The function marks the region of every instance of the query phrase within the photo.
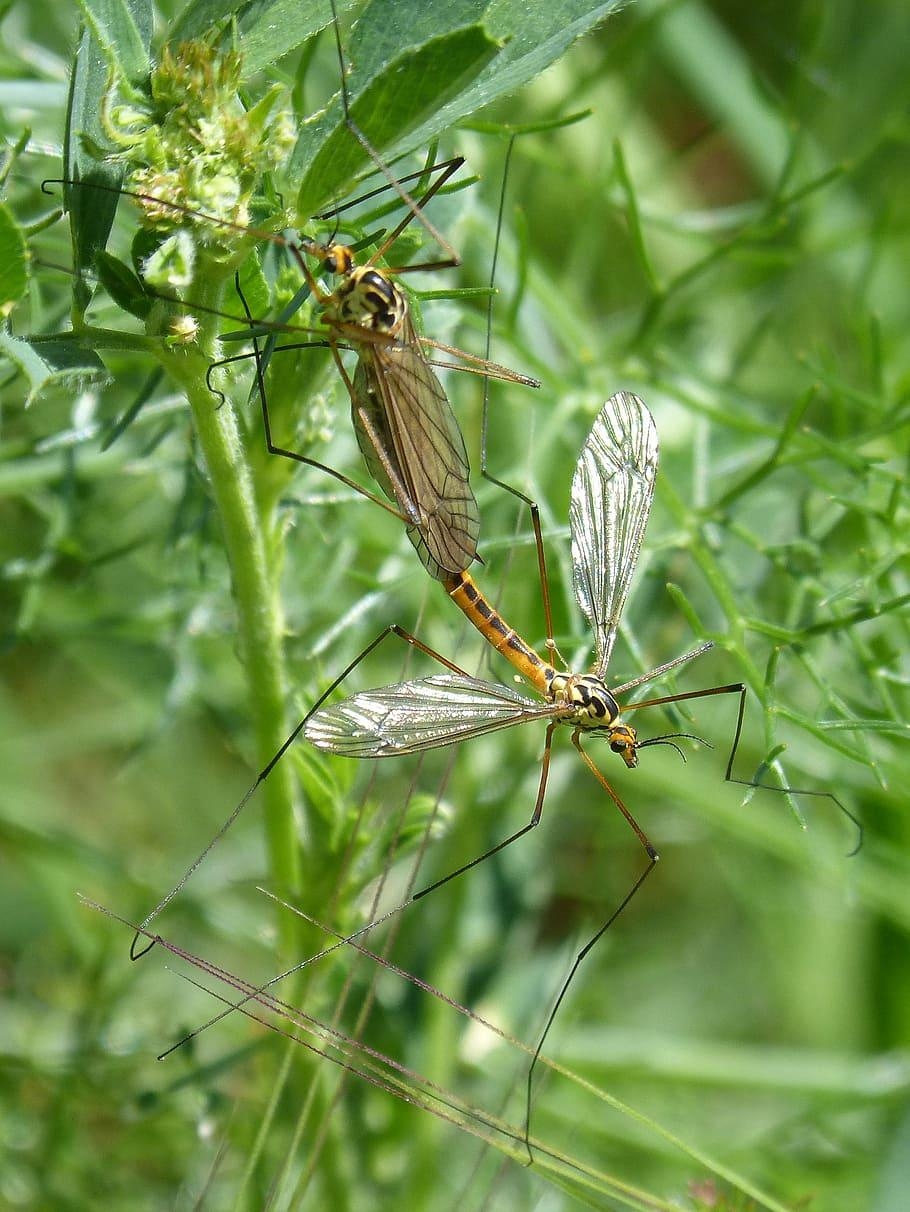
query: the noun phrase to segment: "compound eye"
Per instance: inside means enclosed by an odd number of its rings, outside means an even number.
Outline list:
[[[634,731],[627,727],[619,727],[612,732],[610,739],[610,747],[613,752],[621,755],[627,766],[634,767],[637,763],[636,739]]]

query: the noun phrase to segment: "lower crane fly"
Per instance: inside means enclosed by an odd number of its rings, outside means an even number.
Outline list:
[[[539,824],[546,790],[553,734],[558,726],[571,726],[574,747],[637,836],[647,855],[647,865],[619,907],[577,956],[552,1008],[527,1074],[526,1141],[530,1158],[530,1106],[533,1071],[552,1023],[580,962],[642,885],[659,858],[657,852],[620,797],[582,747],[582,735],[602,736],[630,769],[637,765],[639,750],[658,743],[672,744],[683,734],[640,741],[634,728],[623,720],[618,696],[663,674],[711,648],[710,642],[629,682],[609,689],[605,677],[650,512],[658,463],[658,436],[651,413],[637,396],[623,392],[611,397],[596,419],[579,456],[572,484],[570,512],[573,577],[576,600],[594,632],[595,662],[589,673],[561,672],[520,637],[486,599],[466,571],[443,580],[448,594],[486,639],[530,682],[543,698],[543,703],[507,686],[472,677],[450,666],[450,672],[361,692],[333,706],[318,708],[303,725],[304,736],[318,748],[349,757],[380,758],[432,749],[530,721],[548,722],[540,778],[533,814],[527,824],[488,851],[416,894],[416,900],[507,847]],[[628,704],[626,710],[743,689],[726,686]],[[556,654],[548,617],[548,655]]]
[[[525,642],[491,605],[466,570],[442,580],[450,597],[494,648],[503,655],[544,698],[542,703],[509,687],[470,676],[448,663],[449,672],[361,692],[333,706],[318,708],[303,725],[304,737],[321,749],[353,758],[381,758],[439,747],[532,720],[548,721],[541,781],[532,821],[489,854],[515,840],[539,822],[544,795],[553,733],[558,725],[571,726],[574,745],[635,831],[654,865],[656,852],[625,806],[581,748],[583,734],[602,735],[630,769],[637,765],[639,749],[671,738],[638,739],[635,728],[623,721],[617,696],[660,676],[711,648],[710,642],[612,690],[604,680],[650,512],[658,463],[658,440],[653,418],[640,398],[625,392],[612,396],[598,416],[580,454],[573,480],[571,500],[572,563],[576,598],[595,635],[595,663],[589,673],[562,672]],[[724,687],[632,703],[625,710],[728,691]],[[552,638],[548,638],[548,652],[556,653]]]
[[[529,721],[546,721],[547,729],[538,790],[531,820],[503,841],[343,938],[268,981],[264,990],[371,931],[423,897],[506,848],[539,824],[546,790],[553,733],[559,725],[572,728],[572,742],[591,773],[635,833],[647,856],[646,867],[608,918],[578,952],[555,997],[527,1073],[525,1141],[529,1156],[532,1080],[538,1058],[571,982],[586,956],[634,897],[658,861],[658,853],[619,795],[582,746],[583,736],[603,737],[628,768],[636,768],[642,748],[698,738],[683,732],[640,740],[635,728],[621,717],[626,712],[726,694],[739,695],[738,713],[724,780],[780,792],[830,798],[861,832],[860,824],[832,792],[763,784],[734,777],[732,771],[743,727],[746,688],[742,682],[620,703],[621,696],[666,674],[711,649],[710,641],[629,681],[610,687],[605,677],[649,516],[658,464],[658,440],[653,418],[640,398],[622,391],[606,402],[583,445],[574,474],[570,508],[572,563],[576,599],[594,634],[595,660],[590,673],[560,672],[510,628],[465,571],[442,579],[443,586],[477,629],[540,692],[543,702],[502,684],[474,678],[397,626],[386,627],[334,680],[257,777],[217,835],[176,886],[142,923],[141,932],[171,902],[301,733],[318,748],[348,757],[381,758],[438,748]],[[322,706],[351,671],[392,632],[442,663],[449,672],[358,693],[331,707]],[[547,656],[557,656],[550,622],[542,544],[535,517],[547,632]],[[192,1033],[197,1034],[255,995],[255,991]]]
[[[574,591],[579,607],[594,632],[595,663],[587,674],[559,670],[524,641],[487,600],[466,571],[442,580],[447,592],[475,626],[542,696],[542,703],[508,686],[470,676],[418,642],[417,646],[443,662],[449,672],[364,691],[328,707],[318,706],[300,726],[306,739],[322,750],[355,758],[381,758],[438,748],[529,721],[546,721],[547,727],[537,797],[529,822],[478,857],[413,895],[405,905],[426,895],[517,841],[540,822],[546,790],[553,734],[559,726],[572,728],[571,740],[581,758],[635,834],[648,856],[646,867],[614,911],[578,953],[559,990],[535,1050],[527,1079],[526,1126],[529,1132],[533,1072],[544,1043],[569,986],[582,961],[633,898],[658,861],[658,853],[617,792],[582,746],[582,737],[602,737],[630,770],[637,766],[641,749],[663,743],[677,749],[676,740],[701,738],[683,732],[640,740],[635,728],[622,718],[624,712],[724,694],[739,694],[739,710],[724,779],[752,786],[761,785],[731,775],[743,725],[746,686],[737,683],[620,703],[620,697],[710,650],[710,641],[631,680],[611,687],[605,679],[650,512],[658,463],[659,444],[654,420],[644,403],[636,395],[621,391],[607,401],[584,443],[574,473],[570,504],[571,545]],[[858,822],[831,792],[771,786],[771,790],[831,798],[859,829]],[[548,657],[556,653],[545,590]],[[402,909],[403,905],[382,916],[381,921]]]

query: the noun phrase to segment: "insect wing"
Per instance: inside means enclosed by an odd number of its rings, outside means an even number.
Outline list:
[[[633,393],[619,392],[608,400],[592,427],[582,449],[573,479],[570,510],[574,588],[578,604],[595,633],[596,673],[605,675],[649,516],[659,458],[658,436],[653,419],[645,404]]]
[[[532,719],[553,715],[553,705],[533,700],[506,686],[456,674],[441,674],[362,692],[315,713],[305,725],[304,736],[320,749],[356,758],[376,758],[442,747]]]
[[[353,384],[352,417],[358,441],[371,474],[408,519],[414,519],[408,533],[428,573],[437,579],[467,569],[475,558],[480,524],[478,506],[469,482],[469,466],[464,441],[443,387],[421,353],[412,329],[406,340],[387,345],[379,343],[362,347]]]

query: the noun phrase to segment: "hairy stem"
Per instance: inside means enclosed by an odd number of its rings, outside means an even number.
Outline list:
[[[279,568],[270,539],[275,519],[259,503],[231,404],[219,405],[205,385],[205,371],[215,347],[214,331],[209,326],[200,331],[198,343],[191,349],[162,349],[158,355],[171,376],[179,383],[189,401],[197,436],[208,470],[212,496],[219,514],[232,577],[240,653],[246,670],[254,728],[257,764],[261,769],[280,747],[288,732],[285,711],[286,680],[283,645],[284,617],[279,590]],[[302,872],[295,818],[295,785],[289,763],[280,761],[261,788],[270,868],[275,885],[293,899],[299,892]],[[291,954],[297,933],[288,914],[278,919],[282,951]],[[219,310],[224,283],[213,278],[206,284],[205,306]]]

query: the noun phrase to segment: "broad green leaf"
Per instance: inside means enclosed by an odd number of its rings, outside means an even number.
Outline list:
[[[392,150],[396,155],[426,143],[446,129],[487,105],[514,92],[558,59],[574,41],[594,28],[621,5],[622,0],[494,0],[486,9],[484,24],[490,36],[503,43],[501,51],[465,92],[441,108],[424,126],[416,130]]]
[[[497,46],[480,26],[473,25],[429,41],[394,60],[351,102],[351,118],[373,148],[380,150],[401,139],[415,126],[426,122],[442,101],[458,96],[496,54]],[[309,164],[301,184],[297,202],[300,217],[318,212],[326,202],[336,200],[370,161],[366,151],[344,123],[339,107],[336,118],[328,122],[331,132],[327,139],[318,138],[319,150]],[[307,164],[303,133],[291,158],[290,171],[295,176]]]
[[[569,45],[618,7],[619,0],[549,0],[428,0],[417,9],[409,0],[374,0],[363,13],[344,50],[349,69],[346,79],[353,117],[376,152],[387,159],[423,145],[455,123],[526,83],[562,54]],[[297,202],[301,219],[340,197],[355,175],[370,164],[369,156],[344,124],[341,100],[337,97],[326,110],[304,126],[291,160],[291,170],[303,178]],[[486,62],[450,64],[448,57],[471,27],[482,27],[488,54]]]
[[[148,75],[149,65],[149,43],[151,6],[143,0],[77,0],[87,26],[108,62],[130,86],[140,86]]]
[[[301,45],[320,30],[331,24],[332,14],[327,0],[314,13],[312,5],[301,5],[299,0],[275,0],[264,9],[253,6],[238,20],[239,47],[243,54],[243,72],[245,78],[267,66]]]
[[[329,0],[323,0],[318,4],[301,4],[300,0],[263,0],[256,4],[249,4],[247,0],[194,0],[176,20],[169,34],[169,41],[174,44],[186,39],[204,36],[212,29],[222,25],[227,29],[227,19],[235,16],[239,50],[244,54],[243,73],[246,79],[295,49],[332,22],[332,12]],[[341,15],[352,5],[340,3],[336,6]]]
[[[192,0],[175,19],[168,32],[167,40],[171,45],[205,36],[208,32],[232,16],[239,10],[246,7],[248,0]],[[270,5],[258,5],[258,11],[268,11]]]
[[[74,278],[73,293],[74,307],[78,314],[84,312],[91,298],[92,288],[87,274],[93,265],[96,252],[106,246],[117,207],[122,174],[117,166],[96,160],[86,149],[85,138],[103,145],[104,139],[99,118],[108,83],[108,65],[91,32],[85,30],[80,40],[71,76],[64,153],[64,207],[69,212],[72,237]]]
[[[28,278],[28,258],[24,234],[16,223],[11,212],[5,204],[0,203],[0,319],[5,318],[25,292]]]
[[[244,262],[239,275],[241,289],[249,307],[251,316],[260,316],[268,314],[271,302],[269,287],[262,270],[258,256],[249,256]]]

